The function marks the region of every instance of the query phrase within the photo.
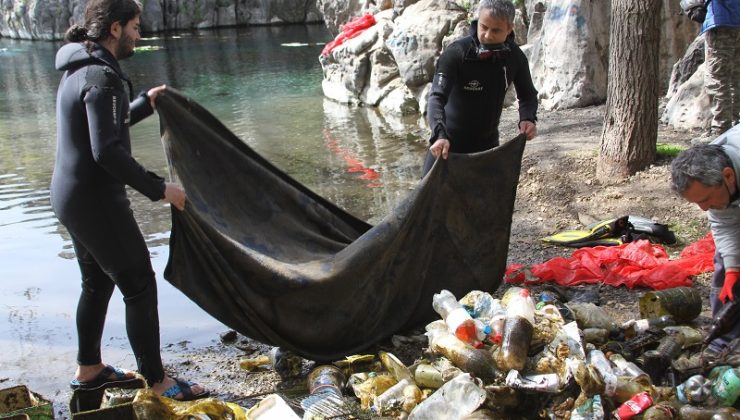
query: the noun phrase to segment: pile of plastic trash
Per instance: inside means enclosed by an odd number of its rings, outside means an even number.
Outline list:
[[[547,289],[532,297],[527,289],[511,286],[499,300],[484,291],[473,291],[459,300],[446,289],[434,295],[432,305],[442,319],[427,324],[428,349],[422,358],[407,367],[391,353],[352,357],[334,364],[316,366],[308,375],[308,396],[300,402],[305,418],[511,419],[516,418],[585,419],[628,418],[659,419],[727,419],[740,417],[735,408],[740,389],[740,371],[737,365],[738,353],[729,353],[722,359],[708,362],[701,354],[707,336],[702,331],[689,325],[701,312],[701,299],[696,290],[685,287],[649,292],[640,299],[640,318],[618,325],[602,307],[589,303],[567,302],[556,292]],[[721,334],[726,319],[716,321],[710,335]],[[348,401],[354,401],[360,408],[350,414]],[[733,325],[737,316],[733,312],[730,316]],[[300,371],[294,363],[292,374]]]

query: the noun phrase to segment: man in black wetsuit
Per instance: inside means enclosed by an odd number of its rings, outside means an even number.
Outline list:
[[[201,386],[165,375],[160,356],[156,282],[147,247],[132,212],[125,188],[127,184],[154,201],[162,200],[184,210],[186,196],[182,188],[144,169],[131,155],[129,126],[152,114],[156,97],[165,87],[161,86],[142,93],[133,101],[131,83],[117,61],[133,55],[135,42],[139,39],[139,17],[142,6],[135,0],[91,0],[86,7],[84,27],[73,25],[64,37],[68,43],[57,52],[56,68],[64,72],[57,94],[57,154],[51,186],[51,201],[55,214],[70,233],[82,276],[82,290],[76,313],[78,340],[78,370],[70,384],[73,389],[90,390],[133,381],[135,374],[102,363],[101,341],[107,308],[115,286],[121,290],[125,302],[127,334],[140,371],[154,392],[177,400],[187,400],[207,396],[208,392]]]
[[[427,119],[432,132],[429,151],[423,170],[424,175],[430,169],[436,157],[447,158],[449,152],[462,153],[479,152],[499,145],[498,126],[507,89],[513,82],[519,103],[519,130],[526,135],[528,140],[536,137],[537,92],[533,85],[526,57],[513,40],[513,24],[515,9],[509,0],[481,0],[478,9],[478,20],[474,21],[469,35],[454,42],[447,47],[438,60],[427,109]]]

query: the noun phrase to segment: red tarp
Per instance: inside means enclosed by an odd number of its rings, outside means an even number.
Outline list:
[[[543,263],[531,266],[528,270],[521,264],[510,265],[507,269],[505,277],[507,283],[527,283],[534,284],[546,282],[553,282],[565,286],[584,284],[602,283],[614,286],[624,285],[630,288],[637,287],[647,287],[655,289],[662,289],[683,286],[691,286],[691,276],[713,270],[713,257],[716,249],[710,232],[706,237],[686,247],[677,260],[670,260],[665,250],[661,245],[653,244],[646,240],[642,240],[611,247],[601,246],[581,248],[573,252],[570,258],[557,257]]]
[[[321,53],[322,56],[328,56],[332,50],[342,44],[347,40],[355,37],[361,33],[366,29],[374,25],[377,22],[372,14],[368,14],[356,18],[341,26],[341,32],[336,36],[334,40],[326,44]]]

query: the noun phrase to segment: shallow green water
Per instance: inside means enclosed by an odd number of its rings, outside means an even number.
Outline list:
[[[165,83],[186,93],[207,108],[250,146],[296,179],[353,214],[372,223],[382,218],[417,183],[425,150],[417,120],[385,119],[371,109],[347,107],[324,99],[320,88],[322,76],[317,56],[330,36],[321,25],[232,29],[146,38],[138,45],[148,47],[121,64],[131,77],[136,91]],[[40,391],[57,385],[35,367],[39,359],[59,364],[61,371],[70,373],[74,370],[75,350],[74,312],[79,289],[79,276],[68,236],[51,211],[48,194],[55,149],[55,96],[60,74],[52,68],[59,43],[0,40],[0,304],[0,378],[36,386]],[[170,226],[168,207],[131,192],[132,205],[149,244],[158,278],[163,345],[187,340],[197,345],[215,339],[224,328],[162,279]],[[145,167],[166,175],[166,164],[158,134],[158,118],[152,117],[132,128],[134,155]],[[133,367],[123,324],[123,306],[117,293],[111,302],[104,341],[106,361]],[[379,174],[376,180],[361,179],[364,172],[355,172],[358,164]]]

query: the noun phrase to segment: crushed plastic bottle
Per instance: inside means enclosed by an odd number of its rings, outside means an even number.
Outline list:
[[[676,397],[678,401],[684,404],[689,404],[698,405],[703,403],[710,398],[712,390],[712,381],[701,375],[694,375],[681,384],[676,387]]]
[[[464,372],[469,372],[482,380],[486,383],[490,383],[500,375],[494,360],[489,352],[481,349],[476,349],[460,340],[453,334],[443,329],[433,328],[426,332],[429,339],[429,346],[432,351],[445,357]]]
[[[473,379],[470,374],[465,373],[458,376],[443,385],[438,391],[434,393],[415,407],[409,415],[408,420],[436,420],[461,419],[477,410],[486,399],[486,391],[477,383]]]
[[[603,308],[592,303],[569,303],[568,306],[573,312],[578,325],[580,329],[591,328],[602,328],[607,330],[613,335],[619,331],[619,327],[612,317],[609,316]]]
[[[574,408],[571,414],[570,420],[587,420],[604,419],[604,410],[600,395],[597,394],[592,397],[587,399],[584,403]]]
[[[450,332],[454,333],[457,338],[477,348],[482,347],[482,343],[478,338],[476,324],[466,309],[461,305],[450,291],[443,289],[440,293],[434,294],[432,306],[435,311],[440,315],[447,325]]]
[[[506,290],[501,298],[501,304],[505,307],[507,307],[512,297],[519,294],[524,288],[516,286],[511,286],[513,287],[510,287]]]
[[[712,389],[712,394],[719,404],[720,405],[730,407],[735,405],[735,403],[740,395],[740,368],[734,368],[727,366],[723,370],[716,368],[720,373],[710,372],[710,379],[715,373],[716,377],[714,381]]]
[[[645,376],[634,377],[628,376],[621,376],[617,377],[617,384],[614,396],[614,398],[617,402],[622,403],[628,400],[633,396],[642,392],[646,392],[653,396],[657,395],[657,392],[650,379],[646,374]]]
[[[561,389],[561,384],[559,376],[556,374],[540,374],[523,376],[516,370],[510,370],[505,381],[506,385],[512,388],[517,389],[549,393],[558,393]]]
[[[442,376],[442,381],[447,382],[457,376],[463,373],[463,371],[452,363],[448,358],[444,357],[440,357],[435,359],[432,363],[433,368],[439,371]]]
[[[422,395],[421,391],[415,383],[410,379],[403,379],[375,398],[372,409],[376,413],[382,416],[395,411],[400,410],[407,413],[411,412],[422,399]]]
[[[634,363],[627,360],[621,354],[617,353],[613,353],[608,356],[608,358],[620,371],[621,375],[626,376],[634,377],[635,378],[640,377],[644,377],[649,376]]]
[[[419,363],[414,370],[414,379],[417,385],[423,388],[439,389],[444,384],[443,375],[439,370],[430,364],[426,363]]]
[[[360,399],[361,408],[364,410],[369,410],[373,403],[375,398],[383,393],[398,382],[391,375],[379,374],[375,374],[374,372],[366,377],[362,382],[352,385],[352,390],[356,397]]]
[[[534,316],[535,321],[533,325],[534,326],[532,338],[530,343],[530,347],[536,347],[543,346],[551,342],[563,327],[565,322],[558,308],[553,305],[545,305],[535,311]]]
[[[672,326],[663,327],[663,331],[667,334],[680,334],[683,339],[683,344],[682,348],[685,349],[693,347],[702,343],[704,337],[704,333],[700,330],[686,325],[676,325]]]
[[[517,295],[511,296],[506,308],[506,318],[502,343],[500,348],[497,352],[497,361],[498,365],[502,370],[506,371],[514,369],[521,370],[525,367],[528,352],[534,329],[534,303],[530,296],[528,289],[522,289]]]
[[[675,321],[672,315],[664,315],[656,318],[652,318],[628,321],[622,325],[624,336],[628,340],[647,331],[650,328],[663,328],[663,327],[675,325]]]
[[[403,364],[396,356],[391,353],[383,351],[379,351],[378,355],[383,367],[387,371],[398,381],[405,379],[412,379],[412,374],[408,367]]]
[[[595,349],[589,352],[588,357],[589,363],[595,367],[600,373],[604,383],[604,395],[608,396],[612,396],[616,394],[618,380],[609,361],[601,350]]]
[[[605,329],[601,328],[587,328],[583,330],[583,336],[584,343],[591,343],[595,345],[601,345],[607,342],[609,337],[609,331]]]
[[[262,355],[251,358],[243,358],[239,360],[239,365],[241,369],[251,371],[261,366],[272,366],[274,370],[278,373],[281,378],[286,378],[298,376],[302,373],[303,363],[303,359],[290,351],[284,350],[277,347],[273,347],[268,355]]]
[[[489,293],[478,290],[473,290],[464,296],[459,302],[470,314],[474,318],[490,319],[492,317],[495,304],[498,303],[500,304],[498,299],[494,299]]]
[[[505,322],[506,312],[504,308],[501,304],[499,300],[496,300],[492,308],[492,316],[490,319],[491,334],[489,336],[491,341],[495,344],[499,344],[502,342]]]

